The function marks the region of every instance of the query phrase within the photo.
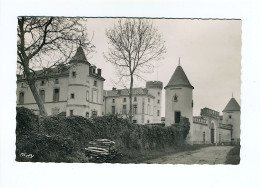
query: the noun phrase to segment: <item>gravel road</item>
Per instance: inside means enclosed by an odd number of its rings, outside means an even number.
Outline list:
[[[178,153],[165,156],[155,159],[147,161],[147,163],[160,164],[225,164],[226,157],[228,152],[234,147],[232,146],[212,146],[208,147],[193,151],[189,151],[183,152]]]

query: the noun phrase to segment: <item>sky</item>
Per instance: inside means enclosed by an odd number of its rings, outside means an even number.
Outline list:
[[[154,25],[162,36],[165,42],[165,46],[167,51],[164,55],[164,59],[158,62],[158,66],[153,73],[143,75],[147,81],[154,80],[158,80],[162,81],[164,86],[166,86],[178,64],[180,57],[180,64],[184,70],[190,82],[194,87],[193,93],[194,109],[193,114],[196,116],[200,114],[200,109],[207,107],[220,112],[224,109],[226,105],[233,95],[239,104],[241,104],[240,96],[241,78],[241,20],[213,20],[191,19],[152,19]],[[121,88],[113,84],[117,80],[115,68],[110,63],[105,61],[104,56],[108,49],[108,41],[105,35],[105,30],[112,27],[118,21],[113,18],[89,18],[87,21],[87,27],[90,38],[93,36],[92,42],[96,47],[96,52],[91,54],[90,63],[95,64],[97,67],[102,68],[102,74],[105,79],[104,89],[109,90],[113,87]],[[165,92],[163,88],[162,97],[162,117],[165,113]],[[145,81],[135,81],[136,87],[145,87]]]

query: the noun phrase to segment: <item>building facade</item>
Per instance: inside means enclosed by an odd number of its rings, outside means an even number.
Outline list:
[[[34,72],[37,74],[36,85],[40,96],[44,103],[48,115],[67,115],[65,116],[77,115],[87,117],[102,115],[103,97],[103,84],[105,80],[101,75],[101,69],[97,69],[88,62],[83,50],[80,46],[76,53],[67,66],[58,66],[51,69],[42,70]],[[38,111],[38,107],[35,101],[31,91],[27,83],[25,75],[22,75],[17,77],[17,107],[25,107],[33,110]]]
[[[161,94],[163,86],[163,83],[159,81],[147,81],[146,84],[146,88],[133,88],[132,93],[132,107],[133,123],[144,124],[161,123]],[[118,89],[114,88],[111,90],[104,91],[105,93],[105,105],[104,103],[105,109],[104,114],[119,114],[124,117],[128,117],[130,109],[129,93],[129,89]]]
[[[214,110],[207,108],[202,108],[200,116],[193,116],[193,97],[192,93],[194,88],[190,83],[182,67],[179,65],[174,72],[169,82],[165,88],[166,95],[165,96],[166,105],[165,106],[165,125],[169,126],[175,123],[179,123],[181,116],[188,118],[190,123],[190,131],[187,137],[187,142],[193,144],[228,144],[232,143],[237,144],[240,142],[240,107],[236,100],[232,97],[223,111],[223,116],[220,116],[220,113]]]

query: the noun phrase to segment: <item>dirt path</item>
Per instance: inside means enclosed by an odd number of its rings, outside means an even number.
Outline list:
[[[169,155],[159,158],[147,161],[147,163],[162,164],[225,164],[226,157],[228,152],[234,147],[232,146],[212,146],[208,147],[193,151],[188,151]]]

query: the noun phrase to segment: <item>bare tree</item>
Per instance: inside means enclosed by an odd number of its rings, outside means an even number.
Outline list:
[[[60,64],[67,63],[71,56],[78,46],[81,46],[85,49],[91,50],[94,46],[91,46],[87,36],[86,27],[84,26],[85,18],[75,18],[53,17],[18,17],[18,26],[17,30],[18,34],[17,51],[17,61],[18,67],[22,69],[35,100],[38,106],[41,115],[47,115],[46,110],[44,104],[39,95],[35,83],[37,78],[37,74],[35,74],[35,69],[43,68],[47,71],[51,68]]]
[[[108,52],[105,56],[106,60],[111,63],[115,66],[120,75],[120,80],[126,77],[130,78],[129,96],[130,102],[129,118],[132,123],[132,101],[134,78],[142,78],[141,73],[147,73],[153,71],[154,66],[153,65],[154,63],[162,58],[162,54],[166,52],[165,46],[161,36],[158,31],[153,25],[151,21],[144,19],[119,19],[118,23],[111,28],[106,31],[106,35],[109,41],[110,46]]]

